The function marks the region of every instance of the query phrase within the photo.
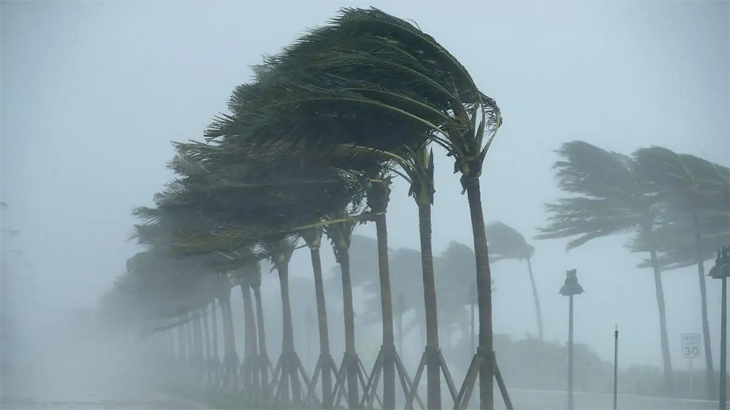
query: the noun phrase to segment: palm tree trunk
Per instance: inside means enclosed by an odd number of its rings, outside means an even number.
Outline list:
[[[276,264],[280,283],[280,289],[282,301],[282,314],[283,332],[282,355],[284,359],[285,366],[282,370],[282,376],[283,380],[282,385],[283,390],[282,396],[285,400],[288,399],[288,393],[289,385],[287,376],[291,382],[292,397],[297,404],[301,400],[299,387],[298,370],[294,361],[295,351],[294,343],[293,322],[291,308],[288,278],[288,263],[284,262]]]
[[[330,357],[329,339],[325,296],[322,271],[319,242],[316,247],[310,247],[311,263],[312,263],[318,316],[319,334],[320,353],[321,357]],[[322,386],[323,408],[327,409],[332,407],[332,370],[330,367],[331,362],[328,359],[321,363],[323,367],[321,370],[322,378]]]
[[[193,312],[188,312],[188,322],[186,327],[188,340],[187,342],[189,347],[188,352],[188,360],[191,365],[194,363],[196,354],[195,335],[193,324],[192,315],[193,317]]]
[[[465,185],[470,211],[476,263],[476,278],[479,320],[479,343],[478,351],[485,355],[486,360],[482,360],[479,374],[480,392],[480,409],[494,409],[494,367],[491,359],[493,350],[492,296],[491,291],[491,272],[489,263],[487,239],[481,200],[480,183],[478,178],[465,178]]]
[[[427,201],[418,201],[419,215],[419,228],[422,264],[427,338],[426,348],[427,352],[427,409],[441,409],[440,365],[437,354],[439,348],[437,296],[436,291],[432,246],[432,233],[431,204]]]
[[[395,357],[396,353],[393,323],[393,307],[389,268],[389,254],[386,215],[390,191],[389,182],[383,174],[373,175],[376,181],[372,182],[372,187],[367,196],[367,203],[374,216],[377,240],[379,277],[381,297],[382,325],[383,373],[383,406],[386,410],[395,408],[395,386]]]
[[[254,317],[254,312],[249,283],[244,281],[240,286],[242,294],[244,315],[245,337],[245,360],[248,366],[245,373],[246,382],[253,386],[254,390],[258,390],[258,372],[254,371],[250,372],[251,361],[256,360],[257,354],[256,325]]]
[[[230,297],[229,290],[221,300],[221,307],[224,330],[224,339],[225,355],[224,359],[225,367],[225,376],[224,383],[226,387],[233,388],[237,382],[239,365],[238,360],[238,356],[236,352],[234,326],[233,327],[232,311],[230,305]]]
[[[230,388],[232,383],[230,369],[229,359],[232,353],[231,350],[231,330],[228,325],[228,319],[227,321],[228,314],[225,307],[226,303],[225,298],[220,298],[221,316],[223,335],[223,345],[224,349],[223,356],[223,388]]]
[[[205,364],[209,363],[212,356],[211,347],[211,343],[209,323],[208,319],[207,304],[203,311],[205,312],[203,315],[203,324],[205,339]]]
[[[706,279],[702,251],[702,245],[700,227],[697,213],[693,209],[692,215],[696,246],[696,258],[698,270],[698,278],[700,287],[701,299],[701,307],[703,334],[705,353],[706,366],[707,386],[707,391],[708,397],[716,397],[716,388],[714,366],[712,358],[712,351],[709,324],[708,320]]]
[[[184,363],[186,356],[186,328],[184,323],[178,327],[178,335],[179,339],[178,348],[178,358],[181,364]],[[185,315],[182,316],[185,317]]]
[[[652,249],[650,255],[653,269],[657,304],[659,313],[661,346],[662,350],[664,376],[665,380],[665,390],[667,397],[673,396],[673,373],[667,333],[666,312],[663,288],[661,276],[661,269],[658,260],[657,254],[652,243]],[[650,237],[653,234],[649,233]]]
[[[347,245],[340,243],[338,246],[338,258],[341,269],[343,296],[344,326],[345,334],[345,355],[351,358],[356,358],[355,331],[354,307],[351,277],[349,255],[349,250]],[[359,403],[359,398],[357,372],[357,368],[351,365],[348,369],[347,379],[348,387],[348,400],[351,408],[357,408]]]
[[[389,271],[387,229],[387,225],[385,212],[378,212],[375,217],[377,241],[378,247],[379,277],[380,281],[383,337],[383,346],[389,352],[395,352],[395,341],[393,325],[393,307]],[[395,409],[396,392],[395,387],[395,358],[392,354],[388,353],[384,359],[383,364],[383,405],[385,409]]]
[[[216,309],[216,300],[215,298],[211,304],[212,320],[211,326],[212,328],[212,345],[213,359],[217,362],[219,357],[218,350],[218,329]]]
[[[203,334],[200,317],[200,308],[194,312],[193,320],[193,324],[195,347],[195,364],[198,377],[203,378],[204,376],[203,355],[204,357],[203,348]]]
[[[539,340],[542,341],[544,340],[543,325],[540,302],[538,292],[534,278],[531,261],[528,257],[527,261],[529,276],[531,283],[532,290],[535,306],[536,316],[538,328],[538,332]]]
[[[259,354],[259,362],[261,374],[261,384],[263,392],[268,393],[269,388],[268,357],[267,351],[265,327],[261,293],[260,288],[260,280],[254,283],[252,287],[253,289],[255,303],[256,307],[257,327]]]

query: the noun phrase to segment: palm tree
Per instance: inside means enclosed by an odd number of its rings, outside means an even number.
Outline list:
[[[422,145],[418,150],[405,158],[390,154],[403,171],[402,175],[410,185],[409,195],[413,197],[418,207],[419,219],[419,226],[420,252],[422,269],[423,293],[426,323],[426,348],[414,380],[414,389],[418,386],[424,364],[427,369],[427,408],[441,408],[441,390],[440,371],[449,372],[440,353],[438,330],[438,311],[432,242],[432,223],[431,208],[433,204],[435,191],[434,184],[434,170],[433,151],[428,149],[427,145]]]
[[[265,394],[269,392],[269,372],[270,362],[267,351],[266,337],[264,316],[262,299],[261,294],[261,272],[259,269],[255,275],[250,278],[250,285],[253,290],[255,306],[256,308],[256,323],[258,339],[259,353],[258,361],[261,380],[261,386],[262,390]]]
[[[669,205],[674,217],[674,228],[688,226],[688,230],[675,230],[674,235],[665,234],[659,237],[669,241],[675,238],[690,239],[682,232],[692,232],[691,240],[684,243],[691,246],[669,246],[668,251],[674,251],[675,255],[682,249],[690,249],[691,260],[697,267],[701,298],[702,325],[704,338],[708,393],[708,397],[714,397],[717,385],[713,379],[714,370],[707,310],[707,300],[704,261],[712,258],[714,251],[718,245],[716,241],[708,241],[707,234],[717,233],[717,228],[727,232],[728,220],[717,222],[725,222],[710,227],[707,231],[703,230],[702,221],[717,215],[728,214],[728,207],[713,210],[713,204],[728,202],[729,176],[728,168],[688,154],[678,154],[666,148],[656,146],[637,150],[634,154],[638,171],[647,179],[649,184]]]
[[[313,273],[319,330],[320,356],[312,377],[316,380],[318,370],[322,375],[323,408],[330,408],[333,402],[332,393],[332,374],[336,372],[332,365],[333,361],[330,353],[329,334],[327,319],[326,303],[321,261],[320,252],[322,233],[322,227],[314,227],[302,231],[301,236],[306,243],[310,251],[310,255],[313,271]]]
[[[242,295],[244,314],[245,342],[245,347],[244,360],[242,366],[243,376],[242,374],[243,386],[250,389],[256,393],[260,392],[260,381],[259,376],[261,362],[258,359],[258,347],[257,332],[253,302],[251,295],[251,279],[260,274],[260,267],[259,263],[253,263],[241,269],[233,271],[233,275],[239,284]]]
[[[347,221],[342,223],[327,225],[324,230],[332,244],[337,263],[340,265],[342,286],[345,339],[345,355],[342,362],[340,372],[346,372],[348,396],[347,402],[351,408],[355,408],[359,405],[358,380],[359,360],[356,353],[355,330],[354,307],[350,266],[349,251],[351,236],[357,224],[353,221]],[[334,218],[344,218],[347,214],[347,209],[340,209],[339,213]],[[345,390],[343,385],[340,390]]]
[[[667,334],[665,303],[655,231],[661,209],[659,199],[635,170],[636,165],[630,157],[601,149],[582,141],[573,141],[562,145],[557,152],[561,158],[555,165],[558,187],[571,196],[560,198],[557,203],[545,205],[551,215],[547,226],[539,229],[538,239],[572,238],[565,249],[571,250],[593,239],[619,233],[635,232],[650,243],[649,251],[654,277],[657,305],[659,314],[661,347],[664,367],[665,386],[667,394],[672,393],[672,367]]]
[[[535,307],[538,330],[538,336],[541,341],[544,340],[543,324],[538,291],[535,282],[532,268],[531,259],[536,249],[527,243],[523,235],[513,228],[501,222],[497,221],[487,226],[487,234],[489,239],[490,251],[490,260],[494,262],[505,259],[509,259],[521,261],[525,260],[527,264],[532,290]]]

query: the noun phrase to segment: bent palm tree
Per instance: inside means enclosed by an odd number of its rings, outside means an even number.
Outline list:
[[[529,277],[531,284],[535,308],[539,339],[544,341],[543,324],[539,297],[533,273],[531,258],[535,252],[535,248],[527,243],[523,235],[513,228],[501,222],[496,221],[487,226],[487,234],[489,239],[490,251],[490,260],[494,262],[505,259],[511,259],[520,261],[525,260],[528,268]]]
[[[660,335],[666,394],[672,394],[672,366],[667,331],[665,302],[655,232],[661,205],[659,201],[636,171],[635,164],[630,157],[613,152],[609,152],[582,141],[573,141],[562,145],[558,152],[561,158],[554,166],[559,188],[571,196],[558,199],[557,203],[545,205],[551,215],[547,226],[539,229],[538,239],[572,238],[565,249],[570,250],[582,245],[591,240],[618,233],[635,232],[647,240],[653,270],[660,327]]]
[[[638,150],[634,154],[638,171],[644,176],[653,190],[669,205],[671,218],[675,228],[684,225],[691,228],[687,232],[692,232],[691,239],[683,249],[691,249],[693,262],[697,265],[698,279],[700,287],[702,322],[708,383],[708,396],[713,397],[717,386],[713,377],[714,371],[707,308],[707,300],[704,261],[712,258],[717,242],[708,240],[707,234],[717,233],[717,227],[728,228],[727,220],[704,231],[702,221],[712,212],[713,204],[720,202],[728,202],[729,173],[727,168],[688,154],[678,154],[668,149],[657,146]],[[676,238],[689,239],[681,230],[675,230],[674,235],[661,235],[664,240]],[[667,250],[674,250],[675,254],[679,251],[676,245]],[[726,206],[724,213],[729,214]]]

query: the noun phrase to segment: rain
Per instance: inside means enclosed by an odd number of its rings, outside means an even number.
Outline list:
[[[0,5],[0,342],[0,407],[10,409],[658,409],[727,409],[727,286],[730,233],[730,2],[417,2],[395,1],[38,2],[4,1]]]

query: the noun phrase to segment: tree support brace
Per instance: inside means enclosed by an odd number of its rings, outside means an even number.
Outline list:
[[[455,400],[454,410],[462,410],[466,409],[471,398],[472,392],[478,378],[480,367],[483,360],[491,360],[493,364],[495,377],[507,410],[514,410],[513,406],[497,363],[496,356],[494,351],[487,353],[479,346],[475,355],[472,360],[461,388]]]
[[[374,400],[377,396],[377,388],[383,368],[383,366],[386,360],[392,360],[395,365],[395,369],[399,377],[403,393],[405,397],[410,397],[411,393],[415,390],[414,386],[403,364],[401,359],[394,346],[389,346],[381,345],[381,348],[376,359],[373,369],[368,379],[368,383],[360,406],[364,406],[366,402],[368,407],[372,408]],[[415,397],[421,409],[426,409],[416,390]]]
[[[418,387],[425,368],[427,364],[434,364],[440,368],[448,387],[452,400],[456,402],[458,395],[452,376],[440,349],[431,349],[426,347],[418,366],[413,383],[413,388],[407,398],[405,408],[413,410],[413,400],[416,398]]]
[[[322,354],[319,357],[314,370],[311,381],[307,387],[307,394],[304,401],[304,407],[308,406],[313,397],[316,397],[315,389],[320,376],[324,377],[324,372],[330,372],[336,380],[338,375],[337,365],[331,355],[327,354],[326,355]],[[322,407],[325,409],[329,409],[333,407],[334,401],[334,391],[326,391],[324,386],[322,386],[323,390],[322,395]]]
[[[301,404],[305,392],[302,387],[302,381],[305,387],[310,385],[311,381],[301,361],[295,351],[291,351],[282,353],[273,372],[271,382],[272,394],[267,397],[266,401],[269,405],[269,400],[273,398],[273,405],[276,405],[281,398],[288,399],[290,390],[295,404]],[[316,393],[312,393],[312,399],[316,403],[320,403]]]
[[[361,361],[356,353],[351,353],[345,352],[342,363],[337,374],[336,380],[332,395],[335,397],[335,406],[339,407],[344,396],[347,405],[351,409],[362,407],[358,398],[354,404],[346,387],[347,376],[351,372],[355,372],[360,385],[364,392],[366,391],[368,382],[366,380],[366,375],[367,373]]]

